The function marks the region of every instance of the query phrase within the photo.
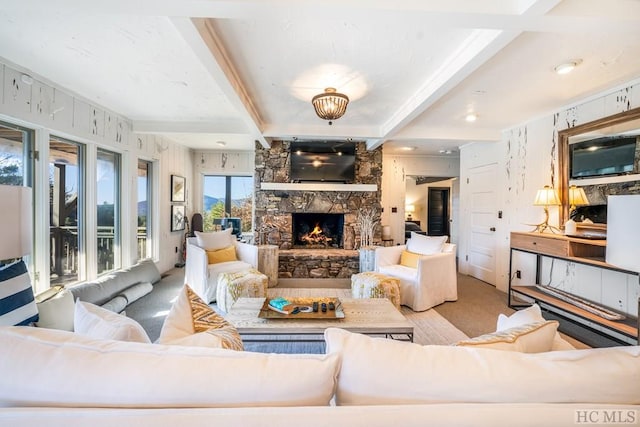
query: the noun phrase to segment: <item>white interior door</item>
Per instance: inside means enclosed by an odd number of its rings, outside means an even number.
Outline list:
[[[497,180],[497,163],[492,163],[470,169],[469,180],[470,207],[469,250],[469,274],[479,279],[495,286],[496,282],[496,236],[497,208],[497,198],[495,188]]]

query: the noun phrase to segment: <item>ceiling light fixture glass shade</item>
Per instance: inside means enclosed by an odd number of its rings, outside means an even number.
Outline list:
[[[570,73],[574,68],[581,64],[582,60],[581,59],[577,59],[564,63],[560,64],[553,69],[556,73],[561,75]]]
[[[328,120],[330,125],[332,125],[332,121],[340,118],[345,114],[349,99],[346,95],[336,92],[336,88],[326,88],[324,93],[314,96],[311,101],[316,113],[321,119]]]

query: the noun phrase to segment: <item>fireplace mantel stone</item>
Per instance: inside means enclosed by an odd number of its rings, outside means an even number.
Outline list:
[[[256,229],[261,231],[261,242],[279,246],[279,278],[347,278],[359,272],[359,253],[356,249],[360,247],[361,231],[358,219],[359,213],[366,209],[376,210],[378,218],[381,211],[382,147],[367,151],[365,142],[357,142],[356,149],[355,179],[353,184],[317,182],[292,183],[289,176],[290,158],[290,142],[273,140],[269,149],[256,144],[255,156],[254,204]],[[333,249],[293,249],[292,220],[292,213],[329,213],[344,214],[343,249],[338,253],[332,253]],[[380,227],[374,228],[373,244],[381,242]]]
[[[264,190],[299,191],[339,191],[362,192],[373,192],[377,191],[377,184],[353,184],[331,183],[261,183],[261,189]]]

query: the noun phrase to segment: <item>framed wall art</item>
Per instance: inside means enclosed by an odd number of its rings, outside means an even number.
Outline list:
[[[184,177],[176,175],[171,175],[171,202],[186,202],[186,197],[185,192],[186,180]]]
[[[181,231],[185,229],[185,205],[171,205],[171,231]]]

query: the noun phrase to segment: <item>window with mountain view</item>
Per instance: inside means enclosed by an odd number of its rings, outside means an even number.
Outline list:
[[[119,219],[120,213],[120,155],[103,149],[97,149],[97,191],[96,195],[97,211],[97,272],[100,274],[120,267],[120,223]]]
[[[234,234],[248,233],[253,230],[252,220],[253,194],[253,176],[219,176],[205,175],[203,182],[203,231],[213,231],[220,228],[224,229],[234,227]]]
[[[137,256],[138,260],[153,257],[152,249],[151,228],[152,223],[151,219],[152,193],[152,187],[151,183],[152,173],[152,162],[139,159],[137,167],[137,227],[136,231],[137,241]]]
[[[84,167],[83,162],[84,145],[51,136],[49,143],[49,186],[50,216],[49,221],[51,249],[50,276],[51,284],[63,284],[77,282],[84,278],[80,276],[84,270],[79,264],[80,260],[79,253],[82,248],[84,231],[79,213],[84,210],[84,194],[80,190]]]

